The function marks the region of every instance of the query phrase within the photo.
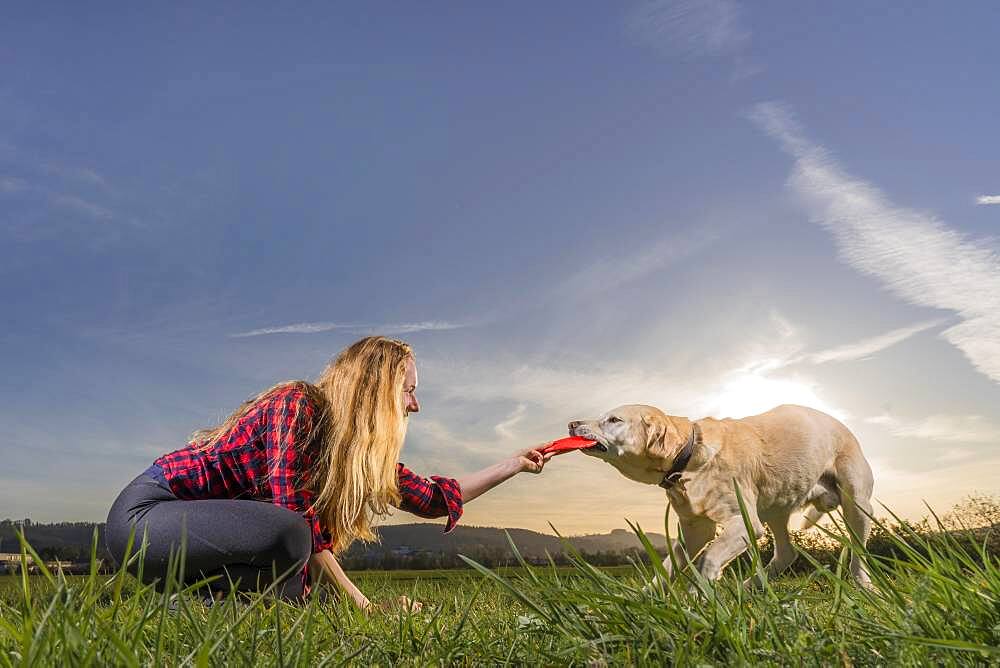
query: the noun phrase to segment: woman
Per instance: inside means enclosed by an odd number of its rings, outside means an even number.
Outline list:
[[[397,462],[406,431],[408,414],[418,412],[416,367],[411,347],[400,340],[369,336],[344,349],[313,384],[302,381],[280,383],[244,403],[218,427],[196,432],[187,447],[162,456],[122,491],[109,512],[106,533],[110,553],[122,563],[133,527],[137,545],[146,536],[142,563],[128,566],[146,582],[165,580],[171,555],[184,544],[184,582],[220,575],[211,586],[218,596],[233,580],[239,590],[254,590],[274,582],[279,597],[296,601],[309,593],[309,581],[337,584],[360,608],[369,609],[372,604],[341,570],[336,558],[356,539],[375,540],[372,523],[395,506],[425,518],[447,516],[446,533],[454,527],[466,503],[520,472],[539,473],[550,456],[530,448],[483,470],[457,479],[417,476]]]

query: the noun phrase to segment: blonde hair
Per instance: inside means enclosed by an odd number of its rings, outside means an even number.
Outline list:
[[[375,519],[388,513],[390,507],[400,502],[396,466],[406,433],[407,420],[401,397],[407,360],[413,356],[412,348],[405,342],[384,337],[372,336],[359,340],[341,352],[323,371],[314,384],[298,381],[287,381],[274,386],[247,401],[219,426],[192,434],[192,440],[207,447],[233,428],[250,407],[280,389],[294,387],[303,391],[317,409],[309,431],[297,435],[296,442],[302,448],[314,448],[313,469],[304,473],[307,485],[314,494],[313,508],[323,527],[331,532],[333,554],[343,552],[355,539],[377,541],[372,525]]]

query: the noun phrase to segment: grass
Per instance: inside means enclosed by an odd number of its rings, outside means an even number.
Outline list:
[[[121,573],[67,578],[53,574],[0,579],[0,666],[67,665],[259,665],[263,666],[382,665],[569,665],[1000,665],[1000,564],[981,539],[967,540],[947,532],[921,533],[902,524],[880,528],[895,543],[891,556],[866,555],[877,590],[860,590],[843,577],[849,542],[841,537],[839,558],[802,576],[778,578],[751,592],[742,586],[742,579],[760,571],[760,555],[755,548],[715,585],[691,578],[644,591],[643,587],[660,568],[658,561],[611,569],[595,568],[574,552],[569,567],[520,567],[492,570],[469,561],[470,570],[356,573],[358,584],[375,601],[404,594],[431,605],[420,614],[365,616],[343,601],[295,606],[256,596],[206,609],[186,594],[178,611],[169,611],[167,597]]]

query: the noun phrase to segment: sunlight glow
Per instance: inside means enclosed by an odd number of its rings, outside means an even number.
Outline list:
[[[739,418],[761,413],[782,404],[795,404],[815,408],[842,420],[847,419],[847,413],[832,406],[818,395],[815,383],[803,379],[777,378],[768,377],[761,367],[750,370],[742,370],[735,372],[726,379],[718,394],[707,402],[705,408],[708,415],[720,418],[728,417]]]

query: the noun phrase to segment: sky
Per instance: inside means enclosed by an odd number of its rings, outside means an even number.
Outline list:
[[[0,289],[6,324],[0,331],[0,517],[101,521],[119,490],[161,454],[182,447],[193,430],[217,423],[246,398],[284,379],[314,379],[337,351],[370,332],[403,337],[417,351],[422,411],[412,416],[401,460],[418,473],[458,476],[565,433],[567,423],[629,402],[655,405],[670,415],[742,417],[785,403],[808,404],[841,418],[857,436],[876,474],[875,498],[906,517],[946,509],[970,493],[997,493],[1000,458],[1000,86],[995,86],[1000,7],[992,3],[905,5],[659,0],[651,2],[317,3],[23,4],[6,9],[0,35]],[[574,453],[553,460],[541,475],[521,475],[467,505],[462,523],[578,534],[625,528],[627,518],[655,531],[663,526],[663,491],[626,480],[605,463]],[[398,511],[390,523],[417,519]]]

